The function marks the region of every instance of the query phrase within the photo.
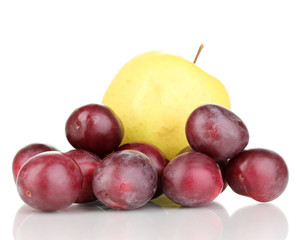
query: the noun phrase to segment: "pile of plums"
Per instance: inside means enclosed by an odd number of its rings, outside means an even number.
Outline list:
[[[221,106],[212,104],[206,104],[195,109],[190,115],[186,124],[186,134],[189,146],[182,150],[180,155],[174,158],[164,170],[162,182],[162,188],[167,197],[178,204],[186,206],[197,206],[211,201],[217,197],[225,188],[227,183],[236,193],[250,197],[258,201],[263,202],[271,201],[281,195],[288,183],[288,170],[285,162],[280,155],[270,150],[257,148],[255,149],[244,150],[249,142],[249,133],[246,126],[239,117],[229,110]]]
[[[96,104],[89,104],[76,109],[67,119],[65,129],[67,140],[75,148],[67,152],[62,152],[51,146],[44,144],[31,144],[18,151],[13,160],[13,174],[19,195],[25,203],[34,208],[46,211],[52,211],[65,208],[74,203],[83,203],[97,201],[111,208],[120,209],[134,209],[142,206],[152,199],[159,197],[163,193],[172,201],[183,206],[195,207],[213,201],[225,188],[228,184],[236,193],[251,197],[257,201],[266,202],[277,198],[284,190],[288,182],[288,169],[282,157],[273,151],[262,149],[256,149],[244,150],[249,142],[249,134],[245,125],[239,117],[229,110],[221,106],[213,104],[202,105],[193,111],[188,118],[185,128],[186,136],[189,144],[176,155],[170,162],[157,146],[142,141],[121,144],[124,134],[124,127],[118,116],[107,106]]]

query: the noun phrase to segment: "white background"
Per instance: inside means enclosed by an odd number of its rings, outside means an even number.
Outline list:
[[[296,41],[295,33],[296,18],[294,1],[153,1],[66,1],[62,0],[40,1],[25,0],[21,1],[0,0],[0,98],[1,114],[0,121],[1,181],[1,215],[0,239],[31,239],[82,239],[153,239],[217,239],[255,239],[296,239],[296,220],[294,207],[296,199],[295,119]],[[12,176],[11,165],[15,153],[25,145],[35,142],[49,143],[63,151],[72,149],[65,137],[64,130],[65,120],[74,109],[88,103],[100,103],[104,92],[115,74],[132,57],[149,50],[159,50],[181,56],[192,61],[201,42],[205,46],[197,62],[202,69],[221,80],[229,91],[233,111],[243,119],[250,131],[250,142],[248,148],[257,147],[269,148],[279,153],[287,162],[290,173],[290,180],[286,191],[277,199],[267,204],[259,204],[253,200],[235,194],[229,188],[215,200],[215,204],[196,209],[171,209],[150,207],[128,212],[109,212],[71,208],[64,215],[32,213],[31,209],[25,206],[18,196]],[[83,230],[78,227],[71,227],[74,220],[84,220]],[[224,217],[218,216],[221,209]]]

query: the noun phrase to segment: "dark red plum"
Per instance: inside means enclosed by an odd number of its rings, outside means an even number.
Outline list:
[[[96,197],[93,192],[92,187],[92,183],[93,175],[94,171],[101,160],[97,155],[81,149],[74,149],[76,150],[71,150],[65,153],[67,155],[73,158],[79,166],[81,170],[83,177],[83,184],[80,192],[76,200],[75,199],[75,203],[84,203],[94,201],[96,200]]]
[[[223,160],[225,161],[216,161],[216,162],[218,165],[220,169],[222,175],[223,181],[223,187],[221,192],[223,192],[226,188],[228,185],[226,177],[226,170],[228,162],[228,160]]]
[[[18,175],[16,183],[18,192],[23,201],[33,208],[46,211],[53,211],[65,208],[74,203],[81,189],[83,180],[81,171],[77,163],[70,157],[62,153],[54,151],[37,154],[26,163],[22,167]]]
[[[206,154],[217,161],[223,161],[233,157],[245,149],[249,140],[249,134],[246,126],[241,119],[229,110],[221,106],[213,104],[207,104],[199,107],[191,113],[186,123],[186,136],[189,143],[193,150]]]
[[[123,138],[124,133],[124,129],[121,121],[117,115],[112,111],[112,109],[106,106],[97,104],[88,104],[77,109],[70,115],[66,123],[65,130],[67,139],[72,146],[77,149],[81,149],[89,151],[96,154],[102,158],[106,155],[114,151],[120,144]]]
[[[227,165],[226,176],[228,184],[235,192],[241,195],[247,196],[261,202],[267,202],[275,199],[280,196],[287,186],[288,180],[288,169],[286,163],[280,155],[270,150],[257,148],[258,149],[245,150],[235,157],[231,159]]]
[[[228,184],[227,185],[226,174],[226,166],[228,162],[228,160],[221,161],[217,161],[214,159],[220,168],[220,170],[222,175],[223,181],[223,187],[221,192],[223,192],[226,188]],[[188,147],[185,147],[180,151],[179,152],[177,155],[177,156],[184,153],[191,152],[195,152],[190,146],[186,146]]]
[[[150,160],[146,155],[138,151],[131,150],[115,151],[107,156],[100,162],[94,173],[93,184],[93,191],[99,201],[110,208],[121,209],[133,209],[138,208],[146,204],[154,196],[157,186],[157,172]]]
[[[158,186],[155,195],[152,197],[155,198],[161,195],[162,193],[161,186],[161,182],[163,171],[168,162],[169,162],[165,155],[159,148],[154,145],[144,142],[130,142],[132,143],[127,143],[123,145],[118,148],[118,151],[125,150],[134,150],[139,151],[145,154],[152,161],[153,165],[156,169],[158,176]]]
[[[220,169],[217,163],[210,157],[204,154],[192,151],[190,152],[184,153],[174,158],[164,169],[162,181],[162,188],[165,195],[174,202],[183,206],[194,207],[211,202],[218,196],[222,189],[223,185],[223,181]]]
[[[53,151],[58,150],[53,147],[49,145],[45,144],[37,143],[33,143],[24,147],[17,152],[13,160],[12,167],[13,175],[15,182],[20,169],[23,165],[26,162],[32,157],[40,153],[48,151]]]

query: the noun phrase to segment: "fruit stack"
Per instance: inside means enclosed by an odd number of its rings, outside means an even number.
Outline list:
[[[65,125],[66,137],[74,149],[67,152],[61,152],[51,146],[43,144],[31,144],[18,151],[13,161],[13,173],[19,195],[25,203],[34,208],[46,211],[53,211],[65,208],[74,203],[84,203],[94,201],[98,201],[110,208],[119,209],[135,209],[144,205],[152,199],[164,194],[172,201],[182,206],[195,207],[211,202],[223,191],[228,184],[236,193],[251,197],[257,201],[264,202],[270,201],[278,197],[285,189],[288,182],[288,170],[285,162],[280,155],[272,151],[264,149],[245,149],[249,141],[249,133],[246,126],[240,118],[228,109],[216,104],[204,104],[195,109],[187,118],[185,129],[188,146],[183,149],[179,149],[179,153],[169,161],[165,155],[158,147],[151,143],[138,141],[123,143],[124,127],[120,119],[109,106],[97,104],[89,104],[76,109],[69,117]]]

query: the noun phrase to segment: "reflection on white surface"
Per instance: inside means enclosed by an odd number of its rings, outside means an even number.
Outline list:
[[[285,239],[288,231],[288,224],[285,216],[280,209],[270,204],[260,204],[240,209],[230,217],[222,205],[215,202],[199,208],[180,208],[179,206],[167,201],[163,201],[158,204],[151,202],[141,209],[131,210],[112,210],[95,203],[84,205],[74,205],[62,211],[49,213],[35,210],[25,205],[20,208],[16,214],[13,228],[13,232],[15,240],[38,240],[42,239],[67,240],[76,240],[114,239],[119,240],[132,239],[200,239],[204,240],[213,239],[276,239],[278,240]]]
[[[255,205],[242,208],[238,210],[232,215],[225,231],[226,235],[225,239],[234,240],[250,240],[248,239],[257,240],[281,240],[286,239],[288,232],[288,222],[286,217],[282,211],[277,207],[271,204],[267,203],[260,203]]]

